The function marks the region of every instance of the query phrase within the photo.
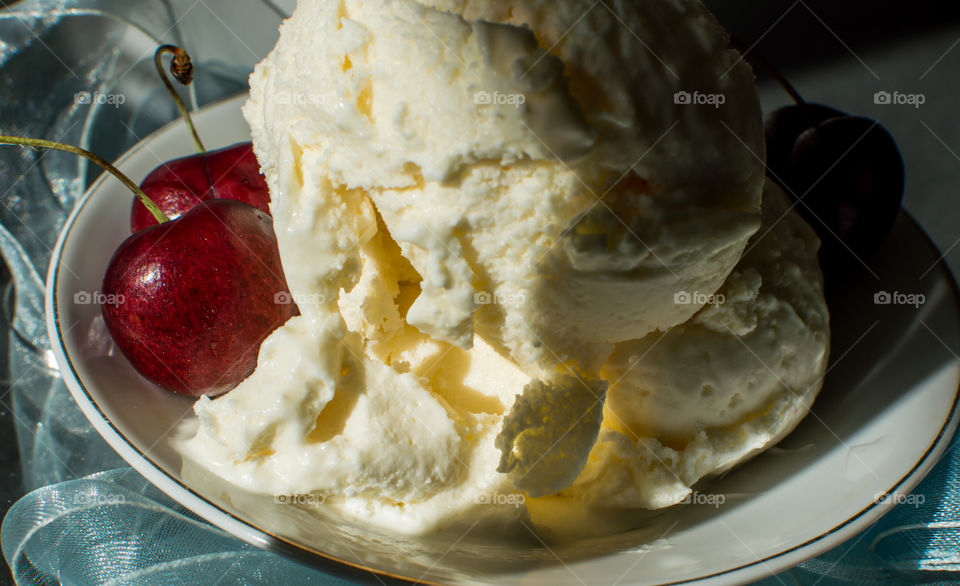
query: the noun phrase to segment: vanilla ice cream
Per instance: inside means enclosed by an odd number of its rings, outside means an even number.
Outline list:
[[[424,532],[469,518],[505,521],[530,514],[507,496],[562,498],[597,507],[664,507],[682,500],[692,483],[776,441],[802,418],[818,389],[826,358],[827,324],[813,234],[782,202],[783,194],[770,186],[763,205],[779,212],[760,233],[765,143],[752,72],[728,46],[728,37],[698,0],[664,0],[608,5],[581,0],[341,0],[301,0],[272,53],[256,67],[244,112],[272,195],[271,210],[287,281],[301,312],[263,342],[256,371],[227,396],[197,402],[198,429],[183,452],[240,487],[271,494],[324,494],[328,504],[356,517],[402,532]]]
[[[829,350],[828,318],[817,254],[820,243],[814,232],[790,206],[785,194],[774,183],[768,183],[763,202],[763,227],[735,269],[707,306],[684,324],[618,345],[603,371],[611,382],[602,431],[579,478],[562,494],[594,507],[633,508],[659,508],[678,503],[689,494],[691,485],[705,476],[720,472],[779,441],[796,426],[809,409],[821,387]]]

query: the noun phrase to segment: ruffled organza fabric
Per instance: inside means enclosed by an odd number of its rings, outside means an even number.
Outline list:
[[[84,478],[65,481],[35,490],[17,502],[7,515],[3,528],[3,551],[19,584],[106,584],[117,585],[170,584],[350,584],[274,554],[243,543],[204,522],[175,504],[131,468],[121,468],[93,474]]]

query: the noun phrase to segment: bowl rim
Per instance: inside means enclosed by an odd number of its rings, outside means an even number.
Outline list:
[[[333,574],[350,578],[361,578],[369,574],[409,582],[410,578],[333,556],[313,547],[294,543],[255,526],[219,506],[169,474],[125,437],[100,407],[82,381],[65,346],[60,326],[57,292],[61,256],[77,219],[105,181],[114,179],[105,171],[91,185],[77,202],[64,223],[53,250],[47,274],[44,306],[48,337],[64,382],[81,410],[99,434],[128,464],[169,497],[207,521],[249,544],[298,559]],[[748,581],[779,573],[835,547],[865,529],[896,506],[888,496],[899,491],[910,491],[917,486],[945,452],[960,422],[960,383],[950,409],[935,438],[913,466],[891,487],[859,512],[819,535],[770,555],[735,567],[688,579],[664,583],[668,585]],[[960,305],[960,287],[936,244],[915,218],[902,208],[901,213],[920,234],[938,257],[936,265],[948,280],[955,304]],[[186,126],[182,120],[174,120],[140,140],[113,163],[119,167],[146,148],[154,139]],[[202,119],[207,112],[240,104],[246,97],[245,93],[206,105],[193,114],[195,122]]]

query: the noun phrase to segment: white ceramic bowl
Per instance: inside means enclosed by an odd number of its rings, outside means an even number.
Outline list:
[[[192,416],[190,399],[166,393],[143,380],[106,340],[98,305],[81,303],[83,291],[95,298],[110,255],[129,233],[128,217],[132,195],[108,175],[96,182],[68,219],[56,247],[48,275],[46,307],[49,336],[64,379],[80,407],[106,441],[139,472],[180,503],[212,523],[253,544],[287,553],[327,570],[369,580],[368,570],[422,581],[480,583],[508,581],[528,584],[742,582],[764,577],[834,547],[864,529],[894,505],[888,494],[908,492],[936,462],[956,428],[957,389],[960,378],[960,320],[956,287],[937,250],[909,217],[902,213],[871,274],[856,275],[842,293],[831,297],[834,362],[812,414],[781,445],[697,490],[726,497],[723,506],[687,505],[652,514],[642,528],[601,538],[546,545],[530,534],[507,543],[475,534],[444,533],[416,539],[378,533],[332,515],[314,515],[293,506],[275,504],[270,497],[250,494],[196,471],[185,481],[180,458],[170,444],[170,432]],[[186,126],[176,122],[144,140],[120,159],[118,166],[137,181],[162,161],[193,152]],[[209,107],[195,117],[206,144],[216,147],[248,139],[248,129],[239,112],[242,97]],[[922,293],[926,299],[921,307],[875,303],[875,293]]]

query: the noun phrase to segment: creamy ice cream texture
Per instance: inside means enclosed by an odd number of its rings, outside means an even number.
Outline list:
[[[695,482],[771,445],[799,423],[819,389],[828,351],[827,315],[816,258],[817,240],[776,187],[764,184],[762,123],[751,71],[727,45],[728,37],[698,0],[599,4],[583,1],[301,0],[274,50],[255,70],[245,113],[272,196],[271,208],[287,281],[301,312],[264,341],[255,373],[224,397],[197,401],[198,428],[182,450],[227,480],[259,493],[326,495],[327,506],[393,530],[418,533],[467,519],[506,520],[538,513],[506,495],[560,499],[588,508],[660,508],[680,502]],[[725,96],[721,106],[682,102],[676,92]]]

